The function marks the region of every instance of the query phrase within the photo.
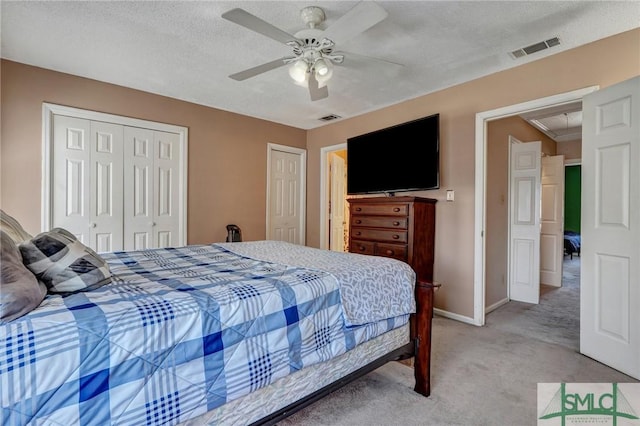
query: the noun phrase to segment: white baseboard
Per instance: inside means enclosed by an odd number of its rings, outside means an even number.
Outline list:
[[[455,320],[472,325],[474,325],[478,326],[479,325],[474,322],[474,319],[469,317],[439,309],[438,308],[434,308],[434,314],[451,319]]]
[[[507,298],[505,298],[485,308],[485,315],[502,306],[507,303],[508,303],[509,299]]]

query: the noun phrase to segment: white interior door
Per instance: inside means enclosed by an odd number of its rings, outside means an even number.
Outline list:
[[[124,168],[124,180],[126,184],[124,188],[125,199],[124,208],[124,242],[125,250],[141,250],[154,247],[153,238],[153,224],[154,220],[153,213],[154,176],[153,167],[154,153],[153,130],[127,126],[124,130],[125,145]]]
[[[44,103],[43,107],[44,149],[42,230],[48,230],[56,226],[66,228],[85,244],[99,251],[129,250],[169,246],[183,246],[186,242],[187,146],[188,130],[182,127]]]
[[[564,155],[542,157],[542,166],[541,209],[541,234],[540,243],[541,247],[540,268],[540,283],[560,287],[562,283],[562,270],[564,251]]]
[[[180,191],[179,184],[180,154],[180,140],[177,134],[168,132],[154,131],[154,216],[153,227],[155,247],[163,248],[181,245],[179,237],[180,230],[178,218],[179,214]]]
[[[304,151],[285,147],[280,149],[275,144],[269,144],[269,164],[267,208],[268,208],[267,221],[267,239],[283,241],[304,245],[305,241],[304,200],[305,166],[305,158]]]
[[[180,139],[178,134],[132,127],[125,127],[126,154],[125,159],[125,217],[124,222],[125,250],[139,250],[154,247],[168,247],[180,245],[179,198]]]
[[[123,204],[123,195],[122,191],[123,181],[123,126],[105,122],[91,121],[91,198],[93,205],[91,209],[92,214],[89,246],[100,252],[108,252],[123,249],[123,231],[122,226]]]
[[[510,136],[510,187],[509,272],[509,296],[511,300],[537,304],[539,302],[540,266],[540,221],[541,187],[540,183],[541,163],[541,141],[523,143]]]
[[[91,129],[89,120],[57,115],[53,115],[54,133],[52,148],[53,163],[52,174],[52,192],[51,196],[52,216],[51,228],[56,227],[61,227],[72,233],[84,244],[90,245],[91,204],[90,199],[90,137]]]
[[[640,106],[640,76],[585,96],[583,100],[583,124],[581,249],[580,338],[580,352],[640,380]]]
[[[331,181],[330,208],[330,250],[345,252],[345,207],[346,189],[345,159],[334,153],[330,153],[330,177]]]
[[[52,213],[52,227],[61,227],[70,231],[83,243],[99,252],[119,250],[123,249],[122,242],[122,155],[123,143],[122,126],[114,124],[64,116],[54,115],[54,124]]]

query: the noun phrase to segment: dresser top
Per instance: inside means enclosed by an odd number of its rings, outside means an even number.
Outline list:
[[[429,198],[408,196],[385,196],[381,197],[365,197],[353,198],[347,199],[348,202],[353,203],[355,202],[360,203],[388,203],[411,202],[416,202],[431,203],[435,204],[438,200]]]

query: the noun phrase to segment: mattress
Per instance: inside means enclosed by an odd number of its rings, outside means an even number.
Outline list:
[[[409,323],[389,331],[356,347],[352,350],[331,360],[314,365],[282,378],[270,385],[251,394],[230,402],[219,408],[211,411],[181,424],[181,426],[226,425],[242,426],[250,424],[264,418],[270,414],[277,411],[357,370],[363,366],[400,347],[409,342]]]

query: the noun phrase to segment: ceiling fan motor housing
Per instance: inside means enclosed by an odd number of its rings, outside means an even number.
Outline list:
[[[302,9],[300,13],[302,19],[309,28],[314,28],[325,20],[326,16],[323,10],[319,7],[309,6]]]

